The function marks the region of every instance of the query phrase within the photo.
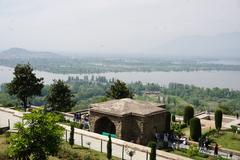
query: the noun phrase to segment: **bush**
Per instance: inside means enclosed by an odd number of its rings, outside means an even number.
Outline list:
[[[201,136],[201,126],[200,119],[195,117],[196,118],[192,118],[190,121],[190,136],[192,140],[197,141],[198,141]]]
[[[88,152],[85,156],[84,154],[83,160],[95,160],[94,156],[89,152],[89,154]]]
[[[189,106],[186,106],[184,109],[184,115],[183,119],[184,123],[188,124],[188,126],[191,119],[192,119],[194,115],[194,111],[193,107]]]
[[[74,144],[74,124],[71,124],[71,128],[69,140],[69,144],[71,145],[71,148]]]
[[[184,124],[180,124],[180,129],[183,129],[187,127],[187,124],[183,123]]]
[[[222,125],[222,111],[220,110],[216,110],[215,113],[215,128],[219,131],[221,129]]]
[[[69,148],[64,146],[62,146],[59,151],[57,155],[58,157],[58,158],[70,160],[81,159],[80,155],[76,154],[78,153]]]
[[[150,160],[156,160],[156,146],[157,148],[156,142],[149,142],[148,146],[151,147]]]
[[[231,129],[233,133],[236,133],[237,131],[237,126],[231,125]]]
[[[110,160],[112,157],[112,145],[111,136],[110,135],[108,136],[109,138],[107,145],[107,158]]]
[[[187,151],[187,155],[190,157],[197,156],[199,151],[197,147],[193,145],[190,145],[188,150]]]

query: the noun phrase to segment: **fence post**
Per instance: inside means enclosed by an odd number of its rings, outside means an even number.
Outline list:
[[[122,147],[122,160],[124,160],[124,144]]]
[[[10,130],[10,120],[8,118],[8,126]]]
[[[83,135],[81,133],[81,145],[83,148]]]
[[[101,140],[101,154],[102,152],[102,138]]]
[[[65,129],[65,139],[67,143],[67,129]]]

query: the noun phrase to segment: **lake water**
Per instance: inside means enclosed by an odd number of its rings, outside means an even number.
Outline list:
[[[144,83],[157,83],[165,86],[169,84],[170,82],[174,82],[186,84],[191,84],[202,87],[207,87],[211,88],[215,87],[224,88],[228,88],[238,90],[240,90],[240,71],[194,71],[188,72],[182,71],[184,72],[130,72],[112,73],[90,74],[89,76],[93,75],[96,76],[106,76],[106,78],[113,78],[122,80],[128,83],[137,81],[141,81]],[[35,71],[37,77],[44,77],[44,84],[51,84],[53,79],[58,79],[67,80],[68,76],[78,76],[82,79],[85,74],[58,74],[47,72]],[[5,67],[0,65],[0,83],[6,83],[11,81],[13,77],[13,68]]]

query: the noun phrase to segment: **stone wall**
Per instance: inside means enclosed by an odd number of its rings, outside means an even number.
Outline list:
[[[108,117],[114,124],[116,128],[116,133],[117,137],[123,140],[140,144],[146,145],[150,141],[154,139],[156,131],[157,132],[164,132],[168,126],[166,126],[166,111],[153,115],[150,115],[146,117],[137,116],[131,115],[127,115],[123,117],[120,117],[108,115],[101,113],[94,112],[90,112],[90,129],[93,133],[94,131],[95,124],[97,120],[103,117]]]
[[[142,117],[131,116],[131,115],[129,116],[125,116],[122,120],[122,139],[130,142],[139,143],[140,145],[141,141],[141,136],[143,133],[143,121],[144,121]]]
[[[122,137],[122,132],[121,134],[122,126],[122,119],[118,117],[107,115],[100,113],[90,111],[90,120],[89,118],[90,126],[90,131],[94,132],[95,124],[97,120],[103,117],[108,117],[114,124],[116,128],[116,133],[117,137],[121,139]]]
[[[144,132],[143,130],[144,136],[142,144],[146,144],[150,141],[154,139],[155,135],[156,132],[161,133],[165,131],[166,131],[166,112],[161,112],[163,113],[157,113],[159,114],[149,116],[145,118],[144,122],[143,126],[144,124]]]

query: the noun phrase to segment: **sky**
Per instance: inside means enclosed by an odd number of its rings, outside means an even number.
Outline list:
[[[82,54],[94,53],[97,54],[133,54],[147,53],[158,47],[180,38],[190,36],[215,36],[220,34],[240,32],[240,0],[0,0],[0,50],[4,50],[13,47],[19,47],[32,50],[41,51],[47,51],[67,53]]]

